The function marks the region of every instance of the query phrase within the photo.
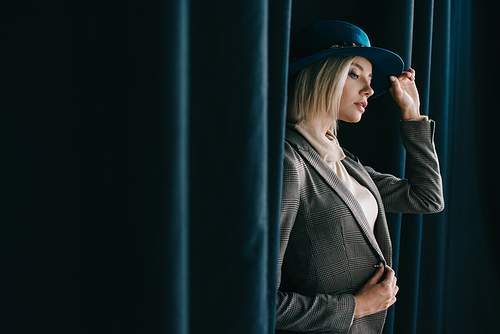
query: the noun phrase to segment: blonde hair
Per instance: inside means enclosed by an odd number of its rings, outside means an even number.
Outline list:
[[[344,85],[354,56],[334,56],[316,62],[306,67],[300,71],[297,77],[289,88],[287,110],[287,122],[296,124],[304,119],[311,120],[325,115],[330,116],[332,123],[329,131],[336,132],[339,109]]]

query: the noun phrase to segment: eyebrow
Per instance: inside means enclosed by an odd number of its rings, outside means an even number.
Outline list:
[[[354,63],[351,63],[352,66],[356,66],[357,67],[362,71],[364,72],[365,70],[362,66],[358,64],[353,62]],[[372,73],[371,74],[370,72],[369,77],[372,77]]]

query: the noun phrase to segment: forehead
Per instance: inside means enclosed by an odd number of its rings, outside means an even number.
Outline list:
[[[351,63],[351,66],[354,66],[358,68],[363,71],[371,73],[372,71],[372,66],[371,62],[367,59],[362,57],[355,57]]]

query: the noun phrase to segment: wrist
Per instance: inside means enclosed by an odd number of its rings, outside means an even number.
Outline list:
[[[362,299],[360,296],[356,295],[354,295],[355,303],[354,313],[353,317],[354,319],[363,317],[364,316],[365,316],[364,312],[362,310]]]
[[[401,112],[402,120],[407,120],[416,119],[421,117],[419,108],[413,108],[409,109],[401,109]]]
[[[405,122],[412,121],[427,121],[429,120],[428,116],[424,115],[422,115],[421,116],[414,118],[401,120]]]
[[[355,319],[360,317],[359,314],[359,300],[356,296],[355,294],[354,298],[355,300],[355,304],[353,318]]]

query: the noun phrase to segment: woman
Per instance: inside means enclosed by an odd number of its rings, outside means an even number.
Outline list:
[[[290,80],[285,149],[281,216],[276,328],[278,333],[295,332],[322,333],[380,333],[383,328],[387,309],[395,302],[398,289],[392,265],[392,249],[385,212],[432,213],[443,210],[442,185],[438,160],[433,144],[434,122],[419,114],[419,98],[415,83],[415,72],[412,68],[404,72],[402,58],[387,50],[371,47],[367,35],[359,28],[343,21],[318,21],[304,28],[292,41],[291,50],[293,57],[289,69]],[[400,129],[406,152],[406,180],[379,173],[368,167],[364,167],[355,156],[340,147],[335,137],[337,120],[359,122],[370,100],[389,89],[401,111]]]

